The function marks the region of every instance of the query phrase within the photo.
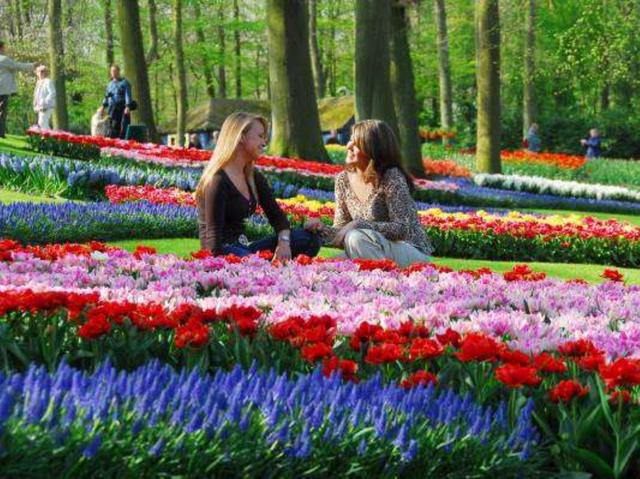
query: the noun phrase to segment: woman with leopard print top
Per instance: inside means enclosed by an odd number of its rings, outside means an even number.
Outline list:
[[[325,243],[344,249],[349,258],[390,259],[402,267],[415,263],[428,261],[433,249],[419,221],[416,206],[411,194],[413,181],[400,165],[400,151],[395,134],[386,123],[376,120],[365,120],[354,125],[351,139],[347,146],[346,169],[335,178],[335,211],[333,227],[325,226],[317,220],[309,220],[304,227],[311,231],[319,231]]]

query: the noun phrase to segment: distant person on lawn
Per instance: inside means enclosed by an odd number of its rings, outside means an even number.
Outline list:
[[[17,62],[7,56],[5,52],[5,43],[0,40],[0,138],[4,138],[6,133],[6,125],[9,103],[9,97],[17,93],[17,85],[15,75],[18,71],[31,72],[35,68],[35,63],[25,63]]]
[[[41,129],[51,129],[50,120],[55,107],[56,97],[56,92],[53,80],[48,77],[48,71],[47,67],[43,65],[39,65],[36,69],[37,80],[33,99],[33,108],[38,116],[38,127]]]
[[[320,240],[316,234],[300,229],[291,230],[286,214],[280,209],[266,179],[254,166],[257,159],[262,155],[267,142],[268,123],[263,117],[243,112],[236,112],[227,117],[222,126],[215,150],[200,179],[196,191],[200,243],[202,249],[212,251],[215,255],[230,254],[245,256],[264,250],[274,252],[274,260],[288,260],[300,254],[315,256],[320,248]],[[245,220],[255,212],[257,205],[261,206],[276,234],[250,243],[243,233]]]
[[[527,133],[526,142],[527,140],[527,150],[534,153],[539,153],[541,150],[541,140],[539,134],[539,125],[536,123],[532,123]]]
[[[119,66],[115,64],[110,69],[111,80],[107,87],[102,106],[99,110],[100,114],[104,114],[104,109],[107,108],[107,113],[110,119],[110,126],[109,137],[114,138],[124,138],[126,134],[127,128],[130,123],[130,114],[133,104],[131,86],[128,80],[121,76]]]
[[[390,259],[402,267],[421,262],[428,262],[433,249],[419,221],[416,205],[411,195],[413,187],[412,179],[401,166],[401,155],[397,139],[392,129],[384,122],[377,120],[365,120],[354,125],[351,138],[347,145],[346,170],[335,178],[335,204],[334,223],[332,227],[325,226],[318,220],[308,220],[304,227],[310,231],[319,231],[326,242],[343,249],[349,258],[378,259]]]
[[[201,149],[202,147],[197,133],[193,133],[189,135],[189,139],[188,148],[190,149]]]
[[[588,159],[597,158],[601,156],[601,138],[598,129],[592,128],[589,133],[588,138],[580,140],[582,145],[587,148],[586,153],[586,158]]]

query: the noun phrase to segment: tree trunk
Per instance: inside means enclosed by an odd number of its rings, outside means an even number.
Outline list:
[[[236,98],[242,98],[242,74],[241,57],[241,40],[239,23],[240,21],[240,13],[238,0],[233,0],[233,7],[235,24],[236,24],[234,31],[234,49],[235,89],[235,94]]]
[[[155,0],[148,0],[149,18],[149,26],[150,40],[151,44],[149,48],[146,58],[147,64],[148,65],[159,59],[160,57],[158,50],[158,44],[157,11],[157,6]]]
[[[311,62],[317,98],[324,98],[325,94],[325,80],[318,40],[317,21],[317,6],[318,0],[309,0],[309,45],[311,57]]]
[[[49,59],[51,71],[51,77],[54,83],[56,91],[56,103],[53,116],[53,124],[55,128],[63,130],[68,130],[68,115],[66,99],[65,69],[64,58],[64,51],[62,29],[62,7],[61,0],[48,0],[49,40]]]
[[[14,16],[16,20],[16,31],[19,38],[22,39],[23,35],[23,26],[21,10],[20,0],[13,0],[13,8]]]
[[[117,0],[117,15],[124,60],[125,72],[132,86],[132,94],[138,105],[138,109],[133,112],[133,119],[146,125],[151,141],[158,141],[158,136],[155,125],[152,106],[147,68],[145,60],[142,35],[141,31],[138,0]]]
[[[227,94],[226,89],[226,78],[225,55],[225,37],[224,24],[225,20],[224,11],[224,5],[221,4],[218,11],[219,21],[218,30],[218,44],[220,51],[220,57],[217,74],[218,80],[218,85],[217,96],[221,98],[226,98]]]
[[[184,64],[182,13],[182,0],[174,0],[174,44],[175,58],[177,73],[177,122],[177,142],[180,147],[184,146],[184,141],[186,122],[186,116],[188,107],[187,102],[187,89],[185,63]]]
[[[524,82],[523,111],[523,136],[525,138],[532,123],[536,122],[537,113],[535,91],[535,46],[536,6],[536,0],[528,0],[527,5],[525,21],[525,41],[524,64],[523,76]]]
[[[108,66],[114,65],[114,45],[113,28],[112,5],[112,0],[104,0],[104,19],[105,25],[106,47],[106,61]]]
[[[336,3],[332,1],[330,5],[329,16],[330,25],[326,51],[326,56],[325,63],[326,67],[324,72],[325,82],[325,91],[328,86],[330,96],[336,96],[337,91],[336,76],[336,31],[335,24],[337,20],[337,7]]]
[[[73,0],[66,0],[66,13],[65,17],[66,23],[66,27],[69,28],[73,27],[74,22],[73,21]]]
[[[23,17],[26,24],[28,25],[31,23],[32,17],[32,5],[30,1],[26,0],[21,0],[23,5],[22,6]]]
[[[267,0],[267,17],[269,56],[269,75],[271,83],[271,107],[273,122],[273,131],[271,145],[272,152],[277,155],[299,157],[310,160],[329,161],[328,156],[323,144],[312,74],[308,44],[308,8],[305,0]]]
[[[477,101],[477,154],[476,159],[478,172],[500,173],[501,169],[500,150],[501,124],[500,75],[500,37],[499,0],[476,0],[478,37],[479,45],[479,64],[477,70],[478,96]]]
[[[391,92],[390,75],[390,59],[389,48],[391,7],[390,0],[356,0],[356,29],[355,52],[355,92],[356,116],[358,120],[371,119],[384,120],[398,134],[398,128]]]
[[[450,132],[453,127],[452,88],[449,53],[447,22],[445,0],[434,0],[434,8],[437,25],[438,53],[439,86],[440,108],[440,123],[442,128]],[[443,135],[443,144],[447,145],[448,141],[447,137]]]
[[[607,81],[601,91],[600,100],[600,111],[603,112],[608,110],[610,106],[610,98],[611,86],[609,82]]]
[[[405,6],[392,7],[391,21],[392,45],[391,52],[391,80],[393,99],[398,120],[403,166],[415,177],[425,177],[421,154],[421,145],[419,137],[418,118],[413,68],[407,36],[408,25]]]
[[[213,68],[211,62],[205,52],[202,59],[203,72],[205,80],[207,94],[210,99],[215,98],[215,87],[213,73]],[[206,40],[202,23],[203,21],[201,11],[200,0],[195,0],[193,3],[195,21],[195,25],[196,38],[198,42],[202,47],[206,47]]]

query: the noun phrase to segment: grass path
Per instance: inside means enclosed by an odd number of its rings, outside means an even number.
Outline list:
[[[5,204],[16,202],[48,203],[61,203],[67,201],[63,199],[32,195],[8,190],[4,189],[0,189],[0,203]]]
[[[21,153],[30,155],[34,155],[34,151],[30,149],[27,141],[25,136],[7,135],[6,134],[6,138],[0,138],[0,150],[5,152],[14,153]]]
[[[606,267],[602,265],[554,263],[546,263],[532,262],[527,264],[535,271],[544,272],[551,276],[566,280],[579,278],[594,283],[603,281],[600,276]],[[110,242],[108,243],[132,252],[138,244],[156,248],[159,253],[172,253],[181,256],[188,256],[191,252],[199,250],[199,240],[190,238],[183,238],[179,239],[129,240]],[[434,258],[433,261],[437,264],[450,267],[456,270],[465,269],[477,269],[481,267],[487,267],[497,272],[502,272],[511,270],[515,264],[522,264],[522,262],[506,261],[471,260],[454,258]],[[627,268],[615,268],[625,275],[628,284],[640,284],[640,270]],[[330,257],[339,254],[340,250],[329,248],[322,248],[320,255],[324,257]]]

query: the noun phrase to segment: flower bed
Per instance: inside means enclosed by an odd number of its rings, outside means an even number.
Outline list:
[[[563,169],[574,170],[583,167],[586,163],[586,159],[582,156],[570,155],[562,153],[535,153],[524,150],[519,150],[513,151],[503,150],[501,153],[501,159],[506,163],[515,163],[538,164],[548,165]]]
[[[83,203],[39,204],[18,202],[0,206],[0,235],[26,243],[43,243],[75,241],[131,239],[136,238],[197,237],[197,229],[194,208],[169,205],[156,205],[146,202],[119,204],[112,204],[107,202],[93,203]]]
[[[567,262],[609,264],[621,266],[637,266],[640,249],[640,228],[613,220],[601,220],[590,218],[530,215],[511,212],[505,215],[489,214],[482,211],[471,213],[445,213],[439,207],[419,212],[420,220],[434,246],[436,255],[485,259]],[[151,188],[111,187],[106,194],[113,203],[142,200],[163,204],[195,204],[194,199],[187,194],[174,190],[163,190]],[[299,226],[308,218],[319,218],[330,225],[334,212],[334,203],[329,201],[308,200],[300,195],[293,198],[278,200],[281,207],[289,216],[295,226]],[[249,236],[254,237],[259,235],[248,222]]]
[[[84,161],[55,158],[21,156],[10,154],[0,153],[0,185],[7,188],[30,193],[51,195],[84,200],[102,198],[105,185],[141,185],[146,184],[162,187],[178,187],[183,190],[194,190],[201,174],[200,170],[174,168],[168,169],[160,169],[142,165],[126,164],[116,161],[105,161],[95,164]]]
[[[2,434],[5,471],[12,476],[53,474],[60,476],[72,473],[74,477],[95,477],[95,470],[113,471],[126,477],[167,475],[196,476],[233,476],[239,471],[249,477],[264,474],[322,477],[345,474],[354,468],[372,475],[424,474],[443,475],[473,473],[479,469],[509,474],[535,470],[540,454],[536,447],[538,439],[528,404],[511,428],[504,403],[499,408],[482,407],[451,392],[418,389],[408,392],[373,380],[359,385],[345,384],[336,377],[327,380],[318,374],[298,375],[295,379],[264,372],[235,370],[209,375],[178,373],[167,366],[155,362],[125,374],[106,364],[90,375],[62,366],[51,374],[42,369],[31,368],[25,378],[14,374],[2,380]]]
[[[80,199],[100,197],[104,184],[122,184],[133,185],[148,184],[165,187],[175,187],[192,192],[201,174],[201,168],[168,167],[158,164],[132,161],[118,157],[102,157],[99,167],[87,162],[47,158],[41,167],[42,157],[18,157],[11,155],[0,155],[0,184],[25,192],[55,194]],[[560,196],[535,194],[480,187],[460,181],[431,181],[417,180],[417,189],[414,195],[420,201],[442,205],[470,207],[477,206],[485,208],[533,208],[537,207],[627,213],[640,213],[640,204],[613,200],[596,200],[581,198],[564,198]],[[266,157],[260,160],[259,166],[274,186],[276,193],[287,197],[295,194],[298,189],[307,188],[333,191],[333,174],[341,167],[298,160]],[[71,175],[71,170],[80,172]]]
[[[640,202],[640,191],[631,190],[623,187],[600,185],[595,185],[571,181],[551,180],[541,177],[514,175],[484,174],[477,174],[472,178],[477,185],[508,190],[523,191],[539,194],[551,194],[557,196],[574,198],[609,199],[633,202]]]
[[[481,331],[497,339],[508,337],[508,346],[530,352],[553,349],[567,340],[584,338],[591,340],[611,357],[629,356],[640,357],[640,324],[635,310],[640,301],[640,287],[626,287],[615,280],[595,285],[544,279],[519,269],[506,275],[493,275],[486,272],[444,272],[432,266],[411,268],[403,272],[387,262],[357,262],[302,258],[285,266],[276,267],[256,256],[242,261],[232,257],[210,257],[197,260],[184,260],[171,255],[155,255],[143,249],[135,253],[120,251],[101,251],[69,255],[51,260],[22,249],[14,243],[2,243],[4,262],[0,263],[0,289],[29,288],[36,292],[60,289],[77,293],[98,293],[103,301],[130,301],[171,305],[186,302],[217,310],[233,305],[256,306],[265,312],[265,321],[270,324],[280,322],[293,315],[328,314],[338,319],[338,334],[352,334],[363,321],[395,329],[410,318],[439,333],[450,327],[460,332]]]
[[[640,467],[635,450],[637,446],[638,394],[640,359],[639,287],[625,287],[614,272],[606,272],[611,280],[597,286],[551,280],[521,267],[500,276],[485,270],[452,273],[426,264],[400,270],[388,261],[335,261],[303,259],[277,266],[259,256],[215,258],[200,253],[191,261],[141,248],[132,254],[121,251],[106,251],[98,245],[70,246],[66,256],[57,247],[52,257],[4,241],[0,265],[0,321],[5,325],[1,359],[22,370],[39,361],[53,371],[63,358],[75,366],[91,369],[108,356],[118,367],[133,368],[155,357],[179,366],[229,367],[235,364],[251,367],[246,394],[229,377],[222,382],[230,387],[197,387],[199,374],[182,373],[185,394],[228,394],[242,401],[235,410],[230,396],[216,411],[228,421],[222,447],[252,447],[251,463],[264,459],[261,438],[283,431],[283,424],[263,421],[271,416],[254,401],[283,396],[290,406],[297,390],[315,406],[295,408],[300,425],[292,418],[279,457],[289,469],[297,467],[295,450],[308,464],[332,449],[327,428],[342,431],[337,405],[324,404],[299,382],[308,377],[318,382],[321,401],[348,401],[349,426],[338,449],[352,455],[388,451],[387,463],[410,465],[420,456],[432,464],[456,464],[445,459],[455,457],[429,449],[432,435],[418,426],[420,411],[429,403],[437,421],[454,427],[443,432],[456,450],[472,447],[482,437],[479,458],[499,450],[504,461],[512,457],[494,445],[509,438],[514,457],[535,461],[545,457],[528,417],[534,417],[547,445],[553,446],[555,469],[596,471],[593,461],[575,451],[587,451],[605,475],[633,477]],[[195,425],[190,407],[210,409],[206,397],[180,409],[181,389],[168,393],[153,384],[172,387],[175,377],[154,365],[143,376],[156,383],[136,382],[150,397],[126,387],[125,375],[106,367],[94,404],[90,379],[47,380],[45,372],[31,369],[23,383],[4,375],[0,383],[7,441],[14,466],[19,464],[23,435],[36,428],[38,441],[29,443],[39,458],[52,454],[50,443],[78,393],[83,390],[83,421],[75,430],[75,416],[71,416],[69,432],[57,446],[61,458],[90,458],[104,462],[120,456],[145,464],[127,445],[127,437],[137,420],[135,443],[155,456],[189,440],[182,432],[185,424],[194,432],[207,427],[202,413]],[[395,424],[387,414],[381,414],[392,431],[385,438],[363,431],[382,416],[351,401],[361,397],[372,406],[389,403],[385,390],[404,405],[422,405],[407,415],[403,409]],[[286,385],[271,372],[264,383],[255,369],[273,368],[281,372],[307,374],[320,366],[312,376],[295,376],[289,392],[276,396],[257,385],[272,384],[281,392]],[[471,399],[498,407],[471,420],[461,409],[438,402],[448,396],[473,408]],[[142,402],[112,401],[109,390],[131,393]],[[119,428],[92,419],[118,416]],[[65,396],[64,384],[85,384]],[[28,398],[24,408],[11,408],[23,395]],[[58,397],[45,392],[48,386],[61,388]],[[217,445],[217,436],[204,434],[208,445]],[[41,394],[24,394],[23,386],[36,388]],[[140,417],[130,415],[118,407],[132,407]],[[77,373],[61,366],[67,378]],[[166,400],[173,416],[164,416]],[[499,428],[506,419],[511,429]],[[620,434],[629,440],[615,443]],[[230,374],[244,377],[239,369]]]
[[[45,363],[53,370],[63,357],[84,369],[108,356],[117,366],[131,368],[156,356],[177,365],[226,366],[236,364],[305,374],[320,366],[334,387],[342,380],[366,380],[365,385],[344,386],[376,405],[383,393],[373,395],[366,385],[394,382],[411,391],[412,397],[390,385],[404,405],[422,398],[433,406],[432,392],[452,388],[460,394],[469,393],[483,404],[509,399],[504,413],[513,422],[529,396],[535,399],[524,410],[535,407],[537,425],[556,450],[556,467],[592,468],[592,463],[575,457],[575,447],[587,450],[608,465],[619,454],[629,454],[630,460],[615,466],[619,473],[633,475],[640,465],[634,454],[638,408],[630,403],[639,400],[640,360],[628,358],[640,352],[639,330],[633,305],[639,302],[640,288],[628,288],[614,281],[598,286],[550,281],[521,268],[503,276],[486,271],[447,273],[430,266],[401,270],[386,262],[296,262],[277,267],[262,258],[207,258],[185,262],[142,249],[133,254],[117,251],[65,256],[53,261],[38,259],[23,251],[12,253],[0,276],[12,289],[3,291],[0,314],[11,345],[0,357],[24,368],[20,358]],[[113,429],[104,424],[92,430],[80,447],[76,441],[63,451],[70,456],[101,450],[93,441],[111,445]],[[325,415],[318,415],[318,436],[309,422],[311,457],[322,456]],[[395,442],[404,424],[409,438],[399,443],[409,445],[416,419],[405,415],[389,439]],[[244,433],[263,423],[245,407],[237,420],[246,416]],[[40,425],[49,396],[41,403],[31,402],[33,423]],[[149,424],[163,424],[165,410],[150,403],[148,410],[158,414]],[[513,427],[519,437],[536,438],[529,424]],[[470,430],[479,431],[502,420],[476,420]],[[253,392],[234,396],[247,398],[270,397],[257,388],[254,375]],[[608,448],[616,434],[623,434],[633,441]],[[373,438],[360,434],[357,445],[369,449]],[[532,442],[519,452],[521,459],[536,453]],[[23,418],[18,416],[9,431],[19,436]],[[153,433],[147,442],[135,441],[148,449],[160,441]],[[124,376],[109,372],[114,389]],[[21,282],[41,291],[14,290]],[[157,392],[152,396],[160,402],[174,396]],[[227,444],[243,443],[241,436],[230,435]],[[198,375],[191,375],[188,390],[191,395]],[[582,434],[583,428],[597,428],[598,434]],[[52,291],[66,283],[76,289]],[[93,415],[109,410],[90,406]],[[427,455],[429,461],[440,461],[440,455]],[[37,436],[47,443],[47,429]],[[340,393],[321,395],[329,401]],[[164,435],[168,442],[180,433]],[[56,331],[56,335],[42,335],[42,331]],[[413,388],[434,383],[427,390]],[[289,402],[298,396],[284,395]]]
[[[429,176],[441,176],[464,177],[471,177],[471,172],[466,168],[457,164],[453,161],[447,160],[432,160],[427,158],[423,158],[423,164],[425,169],[425,173]]]
[[[143,144],[132,140],[125,140],[98,136],[78,135],[68,132],[57,130],[44,130],[33,127],[27,130],[28,140],[33,149],[42,153],[58,156],[69,156],[73,158],[95,160],[99,159],[101,148],[115,148],[129,152],[138,152],[142,154],[167,159],[175,159],[181,162],[190,161],[199,163],[208,161],[211,155],[211,151],[183,148],[176,148],[150,143]]]

